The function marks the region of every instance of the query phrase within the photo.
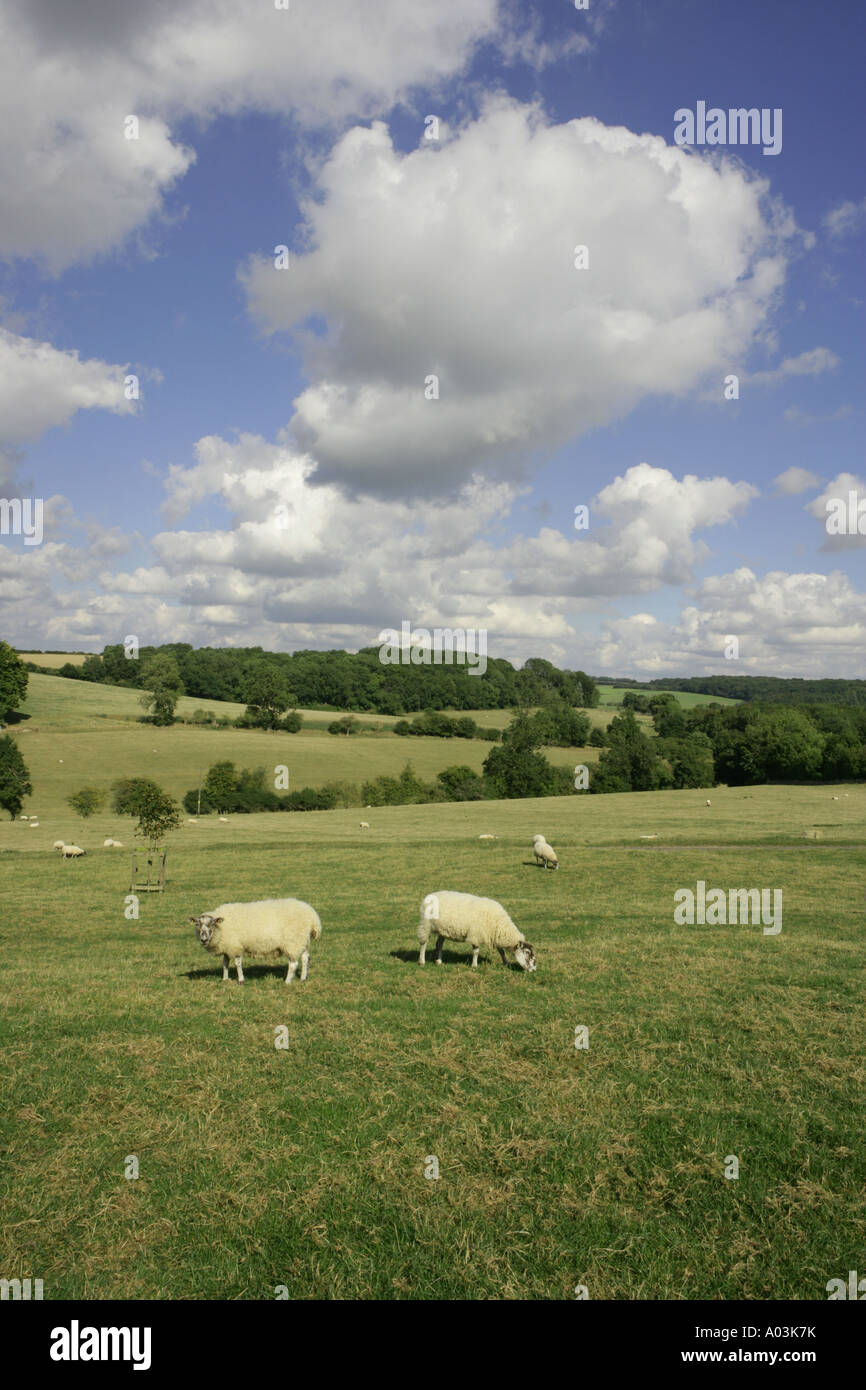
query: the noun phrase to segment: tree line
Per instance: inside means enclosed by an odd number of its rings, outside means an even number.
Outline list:
[[[489,658],[483,675],[471,675],[463,665],[382,665],[377,646],[356,652],[328,651],[269,652],[260,647],[196,649],[181,642],[157,646],[141,646],[137,658],[128,658],[121,644],[108,644],[100,655],[89,655],[81,666],[68,663],[45,674],[147,691],[154,677],[154,665],[162,687],[195,698],[237,702],[260,707],[275,699],[284,700],[283,710],[297,707],[367,711],[398,716],[430,709],[497,709],[542,702],[553,694],[574,706],[593,708],[600,702],[596,682],[583,671],[562,670],[542,658],[529,658],[519,671],[505,659]],[[41,669],[34,663],[27,663],[30,669]]]
[[[639,682],[629,678],[597,678],[597,684],[626,687],[635,692],[651,692],[663,690],[695,693],[744,701],[796,706],[822,704],[846,706],[866,706],[866,679],[775,677],[725,674],[696,677],[668,677]]]

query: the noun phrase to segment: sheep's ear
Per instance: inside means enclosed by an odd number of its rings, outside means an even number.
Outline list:
[[[225,920],[221,917],[217,917],[215,918],[211,918],[211,924],[214,928],[218,926]]]

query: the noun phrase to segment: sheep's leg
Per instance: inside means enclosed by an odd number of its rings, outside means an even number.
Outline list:
[[[238,982],[240,983],[244,983],[244,976],[242,970],[242,957],[240,955],[234,958],[234,963],[236,967]]]
[[[473,949],[472,963],[471,961],[472,968],[477,968],[478,963],[478,959],[480,947],[476,946]]]
[[[504,949],[500,947],[496,948],[498,949],[503,965],[507,965],[508,961]]]
[[[436,961],[437,965],[442,965],[442,949],[444,937],[440,934],[437,940],[437,948]]]
[[[223,981],[228,981],[230,977],[229,974],[229,966],[230,962],[228,954],[222,954],[223,970],[222,977]]]
[[[301,972],[300,979],[302,982],[306,981],[308,975],[309,957],[309,950],[303,950],[301,957]]]
[[[289,963],[285,983],[287,985],[291,982],[297,969],[298,961],[289,959]]]
[[[419,955],[419,965],[423,966],[425,963],[426,946],[427,942],[423,942],[420,946]]]

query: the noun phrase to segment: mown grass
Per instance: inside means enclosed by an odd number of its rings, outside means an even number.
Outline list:
[[[272,1298],[279,1283],[296,1299],[570,1298],[582,1282],[593,1298],[826,1299],[826,1281],[862,1264],[864,1233],[862,950],[866,789],[757,788],[684,793],[377,809],[364,833],[354,812],[240,817],[183,828],[172,842],[167,893],[143,898],[138,922],[123,918],[129,856],[98,849],[76,864],[27,850],[26,827],[7,827],[22,847],[4,852],[0,1013],[4,1059],[1,1273],[44,1278],[46,1298]],[[285,987],[276,967],[250,963],[245,986],[221,983],[220,963],[200,949],[185,918],[226,900],[293,893],[316,904],[324,921],[307,984]],[[540,968],[530,977],[490,957],[473,973],[462,948],[446,950],[443,968],[416,966],[415,925],[421,896],[445,886],[497,896],[537,948]],[[673,892],[703,877],[710,885],[783,888],[783,933],[764,938],[759,927],[674,926]],[[535,869],[527,845],[540,829],[561,853],[558,873]],[[822,824],[825,843],[803,841],[804,825]],[[589,1050],[574,1050],[575,1026],[589,1027]],[[127,1155],[139,1158],[138,1180],[123,1177]],[[274,1029],[286,1024],[289,1049],[276,1050]],[[741,1162],[738,1180],[723,1177],[730,1154]],[[438,1181],[423,1176],[430,1155],[440,1162]]]
[[[264,766],[273,777],[276,766],[288,767],[290,790],[337,781],[358,784],[381,775],[397,776],[408,760],[422,779],[433,782],[438,772],[456,763],[480,772],[492,745],[484,740],[398,737],[389,732],[394,720],[384,716],[363,716],[364,722],[381,724],[382,732],[343,737],[327,734],[326,727],[336,715],[319,711],[307,712],[307,723],[298,734],[176,725],[166,728],[133,722],[142,714],[138,692],[31,673],[25,711],[27,718],[10,726],[28,766],[35,791],[23,810],[39,817],[40,825],[51,837],[71,840],[87,832],[67,808],[66,797],[86,783],[108,789],[118,777],[150,776],[178,800],[199,781],[213,762],[227,758],[240,767]],[[545,752],[553,764],[572,767],[598,760],[598,748],[551,748]],[[232,717],[244,711],[240,704],[183,698],[177,711],[187,718],[197,707]],[[479,723],[503,727],[511,720],[509,711],[479,711]],[[594,720],[605,724],[611,715],[591,710]]]
[[[685,708],[692,708],[698,705],[717,703],[721,705],[732,705],[741,701],[732,698],[687,691],[671,691],[650,689],[639,692],[647,695],[651,698],[655,694],[670,694]],[[599,689],[601,707],[621,704],[624,694],[633,687],[619,687],[600,684]]]

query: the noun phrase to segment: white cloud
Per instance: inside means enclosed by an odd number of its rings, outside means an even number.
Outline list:
[[[289,11],[279,11],[267,0],[138,0],[134,6],[96,0],[57,5],[56,0],[0,0],[0,177],[5,207],[0,239],[0,257],[40,257],[55,271],[112,249],[161,210],[165,196],[188,170],[194,155],[171,130],[169,122],[249,111],[294,115],[307,125],[361,119],[387,111],[417,84],[432,86],[461,70],[480,40],[499,37],[496,0],[436,0],[436,4],[407,5],[399,0],[293,0]],[[124,119],[131,114],[140,117],[139,139],[124,138]]]
[[[775,477],[773,481],[776,493],[783,495],[796,495],[819,485],[821,480],[817,475],[801,467],[792,466]]]
[[[797,356],[784,359],[777,367],[770,370],[755,372],[748,375],[746,379],[753,385],[768,385],[777,384],[789,378],[807,375],[818,375],[836,368],[840,363],[839,356],[823,346],[803,352]]]
[[[45,342],[23,337],[0,328],[0,441],[6,445],[16,445],[33,440],[50,428],[66,424],[79,409],[107,409],[114,413],[129,414],[136,412],[136,401],[124,399],[124,367],[94,359],[81,360],[77,351],[62,351]]]
[[[829,235],[836,240],[854,234],[866,225],[866,197],[858,202],[846,200],[829,211],[823,219],[823,223]]]
[[[381,494],[446,491],[478,469],[517,472],[529,455],[610,422],[651,394],[688,395],[706,373],[743,354],[762,327],[784,277],[786,240],[795,234],[789,217],[765,201],[766,185],[733,162],[709,163],[656,137],[606,127],[592,117],[552,126],[539,110],[500,97],[440,147],[396,152],[384,124],[352,129],[339,141],[321,170],[291,270],[276,270],[271,260],[252,260],[242,272],[251,310],[265,331],[296,330],[312,384],[294,401],[293,436],[320,462],[320,477]],[[589,246],[590,269],[574,269],[574,246]],[[326,319],[326,336],[303,331],[311,315]],[[425,400],[425,379],[438,375],[440,399]]]
[[[812,677],[840,676],[855,677],[862,674],[862,654],[866,637],[866,595],[855,590],[845,574],[792,574],[773,571],[759,578],[747,567],[706,580],[697,593],[698,603],[684,608],[676,622],[668,623],[644,613],[607,624],[597,651],[599,664],[588,668],[619,673],[633,672],[646,678],[670,674],[767,674]],[[739,638],[739,658],[725,659],[725,645],[730,635]]]
[[[806,510],[820,522],[824,534],[821,550],[826,551],[836,551],[866,548],[866,535],[851,527],[852,521],[856,527],[866,526],[866,481],[851,473],[843,472],[827,483],[822,493],[806,506]],[[849,533],[840,535],[830,535],[825,528],[830,517],[827,504],[834,501],[844,503],[845,524],[849,527]],[[859,502],[864,503],[862,519],[856,514]],[[855,516],[851,517],[850,496],[853,492]]]

